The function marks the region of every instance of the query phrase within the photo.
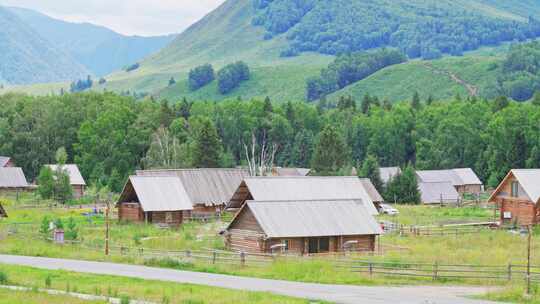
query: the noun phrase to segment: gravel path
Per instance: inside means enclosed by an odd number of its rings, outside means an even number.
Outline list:
[[[85,261],[21,256],[0,255],[0,264],[7,264],[33,267],[54,270],[65,270],[84,273],[111,275],[156,280],[204,285],[217,287],[250,291],[261,291],[301,298],[348,304],[376,304],[389,303],[412,304],[479,304],[492,302],[468,299],[463,296],[485,293],[489,289],[480,287],[450,287],[428,286],[400,287],[372,287],[305,283],[214,274],[174,270],[132,265]]]

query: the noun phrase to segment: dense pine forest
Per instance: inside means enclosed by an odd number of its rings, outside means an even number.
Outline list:
[[[45,97],[32,97],[21,95],[5,95],[1,97],[0,122],[0,155],[10,155],[24,169],[30,180],[35,178],[42,164],[53,162],[57,149],[66,148],[69,162],[76,162],[91,183],[119,191],[126,176],[138,168],[205,167],[231,167],[245,164],[246,148],[251,148],[253,137],[258,148],[264,144],[275,151],[275,164],[279,166],[313,167],[319,174],[350,174],[351,166],[361,166],[366,158],[376,159],[380,166],[412,165],[422,169],[461,167],[473,167],[489,185],[495,185],[510,168],[540,167],[540,95],[531,103],[517,103],[502,97],[493,100],[463,99],[457,96],[454,100],[441,102],[413,94],[410,101],[393,104],[368,96],[359,101],[344,97],[335,105],[328,105],[324,99],[317,104],[273,102],[269,100],[248,100],[234,99],[221,102],[183,101],[172,104],[148,100],[141,101],[111,93],[79,93]]]

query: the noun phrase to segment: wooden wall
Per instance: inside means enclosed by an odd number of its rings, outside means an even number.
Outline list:
[[[521,226],[525,226],[534,225],[539,223],[538,211],[539,211],[535,204],[531,202],[517,199],[504,199],[500,202],[500,206],[501,222],[508,224],[516,224]],[[505,213],[510,213],[512,218],[505,218]]]
[[[134,202],[130,202],[128,203],[120,203],[119,205],[118,212],[118,216],[120,221],[135,222],[144,222],[144,215],[139,203]]]
[[[482,191],[482,186],[480,185],[464,185],[462,186],[458,186],[456,187],[456,191],[460,194],[480,194]]]
[[[183,220],[183,212],[181,211],[162,211],[158,212],[149,212],[150,214],[148,215],[149,221],[150,222],[154,224],[165,224],[171,226],[178,226],[182,224]]]
[[[84,185],[72,185],[73,196],[75,199],[79,199],[80,198],[84,195],[85,187]]]

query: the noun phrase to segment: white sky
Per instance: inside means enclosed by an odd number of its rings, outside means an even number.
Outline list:
[[[179,33],[221,4],[224,0],[0,0],[0,5],[22,7],[32,9],[56,18],[73,22],[87,22],[105,26],[120,33],[130,35],[143,35],[143,36]]]

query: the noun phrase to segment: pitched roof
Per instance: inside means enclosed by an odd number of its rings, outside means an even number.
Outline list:
[[[471,168],[462,168],[458,169],[438,170],[425,170],[415,171],[420,181],[425,182],[431,183],[440,182],[451,182],[454,186],[471,185],[482,185],[482,183]]]
[[[86,185],[85,181],[81,174],[77,165],[75,164],[66,164],[62,166],[62,170],[66,170],[70,180],[70,184],[73,185]],[[45,166],[49,167],[52,171],[56,171],[59,165],[55,164],[50,164]]]
[[[248,170],[242,169],[173,169],[171,170],[140,170],[135,173],[139,176],[176,176],[180,179],[192,202],[196,205],[203,205],[207,206],[218,205],[222,205],[227,203],[244,178],[250,175]]]
[[[358,177],[248,177],[242,183],[228,205],[229,208],[239,208],[246,198],[241,195],[245,195],[243,188],[248,188],[252,200],[261,201],[287,201],[310,200],[340,200],[344,199],[361,200],[370,214],[378,214],[371,198]]]
[[[352,200],[324,200],[322,201],[280,201],[266,202],[250,201],[243,207],[250,209],[261,227],[268,238],[291,237],[339,236],[342,235],[366,235],[381,234],[382,232],[380,227],[373,216],[368,213],[361,202]]]
[[[514,169],[510,171],[518,181],[521,186],[526,193],[533,202],[538,203],[540,200],[540,169]]]
[[[392,177],[394,177],[399,174],[401,173],[401,169],[398,167],[381,167],[380,170],[380,177],[384,184],[388,183]]]
[[[273,173],[277,176],[306,176],[310,173],[311,169],[299,168],[289,168],[277,167],[273,169]]]
[[[442,198],[443,203],[453,202],[457,202],[459,199],[459,195],[452,183],[447,181],[441,182],[419,182],[418,184],[421,195],[421,202],[427,204],[440,203]]]
[[[373,202],[383,202],[384,200],[383,198],[371,181],[370,179],[366,178],[362,178],[360,179],[365,189]]]
[[[175,177],[137,176],[130,176],[129,180],[124,189],[118,202],[127,202],[130,198],[130,184],[138,199],[142,209],[146,212],[151,211],[169,211],[192,210],[193,206],[191,201],[179,178]]]
[[[11,158],[9,157],[4,156],[0,156],[0,167],[5,167],[7,165]]]
[[[22,168],[16,167],[0,167],[0,188],[23,188],[28,187],[28,184],[24,174]]]

